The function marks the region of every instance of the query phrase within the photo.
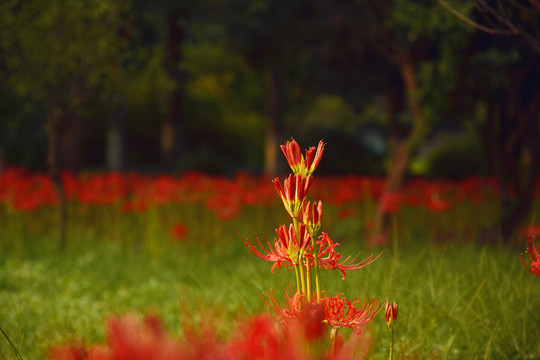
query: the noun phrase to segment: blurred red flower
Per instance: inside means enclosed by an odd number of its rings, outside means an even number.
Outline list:
[[[521,262],[527,269],[530,272],[534,275],[540,277],[540,247],[538,241],[534,235],[529,235],[528,240],[528,248],[526,252],[526,259],[523,253],[520,257]]]
[[[187,226],[183,223],[177,223],[173,225],[172,230],[172,234],[175,239],[180,240],[186,237],[187,235]]]

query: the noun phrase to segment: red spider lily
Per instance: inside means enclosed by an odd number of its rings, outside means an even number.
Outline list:
[[[292,218],[297,217],[299,214],[311,181],[311,176],[304,176],[300,174],[293,175],[291,173],[288,178],[284,180],[283,188],[278,178],[274,178],[273,183],[287,211]]]
[[[397,319],[398,311],[398,306],[396,302],[390,303],[387,302],[385,305],[385,316],[388,327],[390,332],[393,332],[395,327],[395,323]]]
[[[291,141],[287,141],[285,145],[280,146],[286,158],[289,165],[295,174],[297,174],[302,165],[303,160],[300,147],[296,141],[291,137]]]
[[[302,308],[304,303],[306,303],[306,296],[297,292],[293,295],[286,291],[284,291],[287,299],[288,308],[284,308],[280,307],[275,299],[274,295],[271,289],[268,289],[268,299],[266,296],[262,296],[263,301],[278,314],[282,322],[286,323],[291,320],[300,320],[304,316]]]
[[[296,233],[292,224],[288,228],[284,225],[281,226],[275,231],[278,236],[274,243],[274,249],[265,237],[266,242],[268,245],[268,250],[263,246],[258,238],[256,237],[257,242],[263,251],[263,253],[247,239],[242,239],[244,243],[254,255],[266,261],[275,262],[272,268],[272,273],[276,267],[281,268],[282,264],[286,262],[286,266],[290,271],[294,266],[294,264],[298,264],[303,253],[309,245],[310,237],[305,228],[305,224],[299,224],[300,239],[297,241]]]
[[[379,313],[383,306],[379,307],[379,300],[374,299],[370,302],[364,303],[360,309],[357,305],[361,302],[357,301],[352,302],[346,298],[341,293],[336,296],[320,299],[323,307],[325,321],[334,328],[347,327],[351,329],[357,334],[361,333],[363,326]]]
[[[529,235],[528,240],[528,248],[526,252],[528,261],[525,263],[523,253],[520,257],[521,262],[527,269],[530,272],[534,275],[540,277],[540,248],[537,241],[535,241],[535,237],[533,235]]]
[[[268,246],[268,250],[263,246],[258,238],[259,237],[254,237],[262,250],[262,252],[246,238],[247,239],[242,238],[242,240],[251,252],[258,257],[266,261],[275,262],[271,269],[272,273],[276,267],[280,269],[284,262],[290,271],[294,266],[291,260],[288,255],[287,248],[282,246],[282,245],[279,241],[275,241],[274,245],[275,249],[271,246],[269,241],[267,240],[265,235],[265,240]]]
[[[311,236],[316,236],[321,227],[322,209],[322,200],[317,203],[313,202],[313,205],[309,202],[304,202],[302,206],[303,222],[306,226],[308,231]]]
[[[300,324],[303,329],[304,334],[308,340],[313,340],[321,338],[325,332],[324,313],[323,315],[322,304],[319,302],[307,302],[306,296],[297,292],[293,295],[285,290],[288,307],[280,307],[277,302],[271,289],[268,289],[268,298],[265,296],[261,296],[264,302],[277,313],[282,323],[288,326]]]
[[[394,321],[397,320],[398,311],[398,307],[397,303],[388,303],[388,301],[385,305],[385,316],[387,323],[390,323],[390,321]]]
[[[113,318],[108,321],[107,343],[103,345],[94,345],[86,347],[78,343],[71,345],[52,347],[49,352],[49,358],[53,360],[226,360],[313,360],[317,359],[340,360],[359,359],[358,354],[355,350],[359,347],[363,347],[361,357],[367,352],[366,346],[370,345],[370,341],[355,341],[350,344],[341,344],[337,352],[323,355],[314,348],[309,349],[308,345],[318,338],[309,338],[302,322],[292,326],[282,327],[266,314],[260,314],[242,322],[229,341],[221,341],[210,324],[203,324],[203,330],[199,331],[189,328],[184,328],[185,340],[175,340],[164,331],[156,318],[147,318],[142,324],[134,317]]]
[[[320,163],[324,150],[325,145],[321,139],[317,147],[310,147],[306,152],[305,158],[302,156],[300,147],[296,141],[291,138],[291,141],[287,141],[285,145],[281,145],[281,148],[294,174],[300,174],[307,176],[314,172]]]
[[[365,259],[357,263],[353,263],[360,254],[359,252],[354,258],[346,257],[343,261],[339,262],[342,257],[343,256],[335,251],[335,247],[341,245],[338,243],[334,243],[324,231],[317,242],[319,248],[318,257],[320,266],[329,269],[339,269],[343,275],[342,280],[346,279],[346,271],[360,269],[370,264],[379,258],[382,253],[382,251],[375,259],[372,254]]]
[[[300,222],[298,231],[299,237],[297,240],[296,232],[292,223],[288,228],[283,225],[276,229],[276,233],[278,236],[279,240],[283,247],[286,247],[288,254],[290,258],[294,264],[298,264],[307,246],[309,246],[311,238],[306,230],[306,225]]]
[[[324,151],[324,147],[325,145],[322,140],[321,140],[318,145],[315,154],[315,147],[310,147],[306,152],[305,162],[306,172],[307,175],[311,174],[315,171],[319,164],[321,160]]]

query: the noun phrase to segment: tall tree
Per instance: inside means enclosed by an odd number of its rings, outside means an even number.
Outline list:
[[[228,31],[231,47],[243,55],[250,64],[264,74],[267,103],[267,110],[268,122],[265,143],[265,173],[275,174],[278,170],[277,163],[278,142],[283,139],[284,112],[288,105],[285,101],[286,97],[286,88],[292,80],[291,74],[288,70],[298,64],[298,60],[306,53],[304,41],[310,25],[314,25],[310,15],[313,11],[313,5],[308,2],[245,0],[231,0],[225,2],[222,12],[222,19],[228,26]]]
[[[379,63],[371,60],[372,71],[376,69],[380,78],[387,77],[389,81],[372,87],[388,97],[389,156],[390,160],[385,186],[374,223],[373,237],[378,237],[385,232],[387,217],[384,213],[384,201],[387,196],[399,191],[411,156],[431,130],[431,124],[436,117],[435,112],[444,102],[440,100],[450,91],[456,80],[449,77],[456,74],[445,74],[444,69],[451,65],[455,53],[467,43],[467,35],[455,34],[459,22],[436,4],[420,0],[410,1],[367,0],[344,3],[337,5],[324,4],[332,26],[345,28],[351,43],[350,47],[362,53],[364,58],[377,58]],[[437,76],[447,78],[450,84],[436,83],[432,79]],[[386,67],[381,67],[380,62],[387,63]],[[401,103],[405,104],[405,108],[401,108]]]
[[[9,83],[19,95],[28,97],[41,107],[43,113],[42,118],[49,140],[47,158],[51,176],[56,186],[60,202],[59,212],[60,244],[63,248],[65,241],[65,208],[64,193],[60,177],[60,169],[66,165],[73,154],[77,154],[82,135],[86,126],[85,122],[99,98],[107,90],[112,89],[107,85],[117,68],[123,64],[125,41],[121,34],[126,24],[126,16],[130,7],[111,1],[86,0],[82,1],[67,0],[61,1],[34,1],[6,0],[0,6],[0,27],[2,34],[0,45]]]
[[[485,141],[490,160],[492,174],[499,179],[501,194],[501,215],[499,223],[501,237],[507,242],[513,239],[527,220],[532,208],[536,179],[540,173],[540,145],[537,140],[540,134],[540,90],[537,85],[540,81],[540,2],[533,0],[520,2],[493,0],[475,0],[473,10],[465,13],[453,1],[438,0],[439,4],[465,24],[476,31],[473,55],[467,57],[466,68],[471,70],[468,74],[467,83],[474,84],[463,89],[471,92],[477,100],[477,108],[482,108],[479,129]],[[514,41],[518,37],[523,41]]]

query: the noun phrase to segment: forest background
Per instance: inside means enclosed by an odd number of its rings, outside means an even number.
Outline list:
[[[278,159],[279,144],[293,136],[302,144],[315,144],[322,138],[328,145],[320,172],[330,174],[358,174],[388,176],[387,193],[396,192],[405,177],[418,176],[457,179],[473,176],[495,177],[499,180],[503,213],[501,224],[503,236],[514,233],[531,209],[540,159],[540,52],[538,24],[540,9],[539,1],[457,1],[429,0],[298,1],[226,0],[177,1],[99,0],[70,1],[6,0],[0,6],[0,169],[17,164],[36,171],[48,170],[54,179],[59,179],[61,170],[172,172],[179,175],[188,169],[229,176],[239,171],[273,174],[284,172]]]

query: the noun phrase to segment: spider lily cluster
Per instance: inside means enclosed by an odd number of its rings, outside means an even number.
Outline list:
[[[307,149],[304,156],[297,142],[293,139],[280,147],[281,148],[292,171],[282,182],[278,177],[272,181],[291,221],[290,225],[281,225],[275,230],[276,236],[272,242],[265,237],[263,241],[256,236],[254,242],[246,238],[242,239],[250,251],[259,258],[274,263],[272,269],[284,267],[295,273],[296,283],[296,290],[290,293],[286,292],[288,303],[286,307],[280,307],[271,290],[263,297],[266,303],[279,315],[280,319],[288,325],[295,322],[308,323],[314,321],[320,327],[329,325],[332,348],[335,349],[338,329],[345,327],[352,329],[354,333],[360,334],[363,327],[381,311],[385,304],[374,298],[364,303],[349,300],[342,293],[332,296],[322,290],[320,271],[331,269],[339,270],[342,274],[342,279],[346,279],[346,272],[360,269],[370,264],[380,256],[371,255],[358,261],[359,254],[353,257],[343,257],[337,250],[339,243],[333,241],[327,233],[321,231],[321,223],[323,211],[322,201],[307,201],[307,194],[313,179],[313,174],[320,162],[326,146],[321,140],[317,147]]]

